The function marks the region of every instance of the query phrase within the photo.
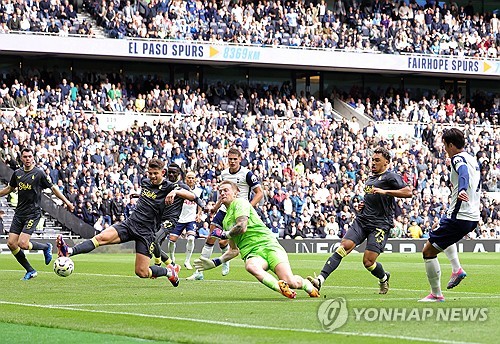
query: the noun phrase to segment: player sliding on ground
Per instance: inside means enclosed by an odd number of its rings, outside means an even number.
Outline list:
[[[308,276],[308,278],[318,290],[331,273],[337,269],[342,259],[346,256],[358,245],[367,239],[367,243],[363,258],[363,263],[365,267],[371,274],[379,279],[379,295],[388,293],[390,273],[384,270],[382,264],[376,261],[378,257],[383,251],[388,238],[389,230],[393,227],[394,219],[395,197],[408,198],[412,196],[412,188],[405,184],[400,175],[389,170],[391,158],[388,149],[381,147],[376,147],[372,156],[371,173],[364,186],[364,200],[357,216],[351,227],[347,232],[336,251],[326,262],[319,276],[315,278]]]
[[[222,171],[220,177],[223,180],[228,180],[236,183],[239,189],[238,197],[248,199],[254,208],[263,197],[263,193],[260,182],[255,174],[244,166],[241,166],[242,158],[242,154],[240,150],[236,148],[229,148],[227,158],[229,167]],[[225,207],[218,201],[215,205],[212,211],[216,213],[210,224],[210,231],[212,232],[216,229],[221,228],[226,211]],[[201,255],[207,259],[211,256],[216,238],[210,234],[206,239],[205,244],[202,250]],[[197,270],[193,275],[187,278],[187,280],[203,280],[203,272]],[[223,263],[221,274],[225,277],[229,272],[229,262]],[[220,240],[219,243],[220,248],[223,253],[229,248],[226,240]]]
[[[308,293],[310,297],[319,297],[319,292],[308,280],[293,274],[288,259],[287,253],[272,234],[271,230],[264,224],[249,201],[243,198],[237,198],[239,191],[237,184],[230,181],[222,181],[219,186],[220,202],[228,208],[223,221],[223,229],[216,228],[211,235],[223,239],[229,239],[229,249],[220,258],[209,259],[202,256],[194,262],[195,267],[201,271],[212,269],[232,259],[240,253],[245,265],[246,270],[254,276],[267,287],[292,299],[296,297],[296,292],[291,289],[302,289]],[[279,280],[266,271],[271,270],[278,276]]]
[[[135,274],[141,278],[153,278],[166,276],[174,287],[178,286],[179,280],[176,269],[171,265],[164,267],[154,265],[150,267],[150,259],[155,246],[155,236],[156,230],[159,226],[162,215],[167,204],[172,204],[176,197],[194,200],[195,195],[189,191],[181,188],[175,183],[168,181],[164,176],[164,161],[154,158],[149,161],[147,172],[148,178],[143,178],[141,184],[141,193],[134,212],[124,221],[109,227],[91,239],[82,242],[71,248],[65,242],[60,234],[57,239],[58,256],[71,256],[88,253],[100,246],[124,243],[130,241],[135,241],[136,258],[135,263]]]

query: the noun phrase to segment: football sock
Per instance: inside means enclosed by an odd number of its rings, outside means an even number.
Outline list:
[[[174,264],[175,264],[169,256],[162,250],[161,251],[161,259],[160,259],[165,265]]]
[[[35,270],[33,268],[28,261],[23,251],[19,246],[16,250],[12,251],[12,253],[21,266],[22,266],[27,272]]]
[[[164,267],[153,265],[151,266],[150,267],[150,278],[154,278],[168,275],[168,269]]]
[[[171,261],[175,261],[175,256],[176,242],[170,241],[168,243],[168,249],[170,257],[173,260]]]
[[[92,238],[76,245],[70,251],[70,255],[73,256],[79,254],[88,253],[92,251],[99,246],[99,245],[96,238]]]
[[[37,242],[29,242],[29,250],[43,250],[47,249],[48,245],[48,244],[45,243],[45,244]]]
[[[382,264],[378,263],[380,262],[374,262],[376,263],[369,267],[366,267],[367,270],[371,272],[372,275],[378,278],[379,278],[380,282],[385,282],[386,278],[386,274],[383,268]]]
[[[154,257],[154,264],[159,266],[159,264],[160,266],[162,262],[161,257]]]
[[[192,254],[194,250],[194,245],[195,247],[194,241],[195,237],[193,235],[189,235],[187,238],[186,250],[186,254],[185,261],[190,261],[191,259]]]
[[[201,253],[201,256],[205,258],[209,259],[213,251],[213,243],[212,245],[205,243]]]
[[[301,278],[302,282],[302,287],[300,288],[308,293],[310,293],[312,292],[314,287],[310,281],[299,276],[295,276],[300,280]]]
[[[429,283],[431,287],[431,292],[436,296],[442,296],[440,284],[440,280],[441,274],[439,260],[438,262],[437,256],[433,258],[429,258],[425,259],[425,264],[426,272]]]
[[[339,246],[334,254],[328,259],[323,268],[321,271],[321,276],[323,277],[323,281],[322,282],[327,279],[330,274],[337,269],[341,262],[341,261],[347,254],[345,250],[342,246]]]
[[[444,250],[444,252],[449,260],[452,267],[452,272],[455,273],[459,271],[461,267],[461,265],[458,256],[457,248],[456,244],[452,244]]]
[[[275,291],[280,292],[280,287],[279,289],[278,281],[275,277],[270,274],[266,272],[264,272],[264,277],[262,281],[260,282],[263,284],[267,287]]]

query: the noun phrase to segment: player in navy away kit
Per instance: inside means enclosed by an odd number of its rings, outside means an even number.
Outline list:
[[[196,187],[196,174],[192,171],[186,172],[185,183],[189,188],[197,197],[195,201],[183,200],[182,202],[180,211],[176,208],[175,215],[175,220],[178,220],[174,228],[170,230],[168,248],[171,259],[175,262],[175,256],[176,242],[179,236],[186,230],[187,241],[186,248],[186,256],[184,261],[184,265],[188,270],[192,270],[192,267],[190,263],[191,256],[194,248],[194,241],[196,234],[196,229],[195,224],[200,218],[202,211],[205,206],[204,202],[199,197],[201,194],[201,189]],[[169,177],[171,174],[170,172],[173,164],[169,166]]]
[[[228,150],[228,160],[229,168],[225,169],[221,172],[220,179],[223,181],[231,181],[237,184],[239,189],[238,198],[244,198],[248,200],[254,208],[263,197],[263,192],[259,181],[256,175],[246,167],[241,166],[242,154],[237,148],[232,148]],[[223,229],[222,223],[226,213],[226,207],[218,200],[212,211],[217,211],[210,225],[211,232],[217,229]],[[216,240],[215,236],[209,235],[202,250],[201,256],[208,259],[211,255],[213,250],[213,246]],[[204,276],[202,271],[196,271],[193,275],[187,278],[189,280],[203,280]],[[228,240],[220,240],[219,243],[221,250],[224,254],[228,249]],[[229,274],[229,262],[222,264],[222,276]],[[250,197],[252,192],[254,193],[253,197],[250,201]]]
[[[480,170],[477,160],[472,156],[464,151],[465,143],[464,133],[458,129],[453,128],[443,131],[442,140],[446,151],[451,160],[451,172],[450,179],[452,186],[451,201],[446,216],[441,219],[438,228],[430,233],[429,238],[422,251],[428,280],[431,287],[431,294],[418,301],[423,302],[443,302],[444,298],[441,291],[440,280],[441,271],[437,255],[444,251],[452,266],[452,274],[447,286],[448,289],[456,287],[466,276],[465,271],[461,268],[456,247],[456,243],[477,227],[480,217]]]
[[[138,200],[135,211],[125,221],[111,226],[91,239],[83,242],[71,248],[67,246],[61,236],[57,237],[58,256],[71,256],[90,252],[100,246],[123,243],[134,240],[136,249],[135,274],[141,278],[154,278],[166,275],[174,286],[178,286],[178,277],[174,268],[170,264],[167,268],[158,266],[150,266],[150,261],[155,245],[155,236],[156,230],[159,226],[163,212],[167,204],[171,204],[176,197],[189,198],[194,199],[194,194],[184,189],[179,188],[177,184],[171,182],[164,178],[164,161],[154,158],[149,161],[147,172],[148,178],[143,179],[141,185],[141,194]]]
[[[411,187],[405,184],[399,174],[388,170],[390,162],[390,155],[387,149],[378,146],[374,151],[372,158],[371,174],[367,180],[364,187],[365,196],[360,210],[351,228],[347,232],[336,251],[326,262],[319,276],[315,278],[309,276],[308,278],[318,290],[331,273],[336,270],[343,258],[366,239],[367,243],[363,258],[363,263],[366,269],[379,279],[379,295],[388,293],[390,273],[384,271],[381,263],[375,261],[383,251],[388,238],[389,230],[394,226],[394,211],[395,205],[394,198],[409,198],[413,195]]]
[[[22,250],[43,250],[46,265],[49,264],[52,258],[52,244],[49,243],[45,244],[29,241],[40,220],[42,215],[42,210],[40,206],[42,190],[50,188],[56,197],[62,200],[66,205],[70,211],[75,210],[73,204],[62,194],[57,186],[53,185],[48,176],[39,168],[34,165],[34,155],[32,150],[28,148],[24,148],[21,152],[21,159],[23,167],[14,172],[8,185],[0,191],[0,196],[5,196],[18,188],[18,203],[11,226],[7,244],[12,253],[20,264],[27,270],[23,280],[28,280],[37,276],[36,270],[31,266]]]

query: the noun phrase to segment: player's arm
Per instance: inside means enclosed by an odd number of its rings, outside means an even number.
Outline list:
[[[165,199],[165,203],[168,204],[172,204],[174,200],[177,196],[194,202],[197,197],[195,194],[188,190],[181,188],[177,188],[169,192]]]
[[[262,188],[259,180],[256,175],[255,175],[250,171],[249,171],[246,176],[246,182],[250,187],[254,193],[254,196],[251,202],[252,207],[255,207],[260,201],[263,197],[264,196]]]
[[[211,209],[211,213],[215,214],[219,209],[221,207],[222,203],[219,197],[217,200],[217,201]]]
[[[469,185],[469,175],[467,167],[462,157],[457,157],[452,160],[453,168],[457,171],[458,177],[458,192],[457,199],[461,201],[468,202],[469,198],[467,192]]]
[[[392,190],[385,190],[380,188],[376,188],[374,187],[372,192],[373,194],[377,194],[386,195],[399,198],[408,198],[412,197],[412,187],[408,185],[406,185],[406,186],[400,189]]]
[[[70,212],[73,212],[75,208],[73,204],[64,196],[56,185],[52,185],[51,189],[55,196],[61,200],[67,207]]]
[[[9,185],[7,185],[7,186],[0,190],[0,197],[3,196],[4,196],[14,191],[15,189],[15,188]]]
[[[212,269],[234,258],[239,255],[239,250],[233,240],[229,240],[229,249],[221,256],[217,258],[211,259],[206,258],[202,256],[194,261],[194,265],[196,269],[201,271],[208,270]]]
[[[259,204],[260,200],[263,198],[264,194],[262,188],[260,184],[258,184],[254,189],[253,187],[254,196],[252,199],[251,203],[253,207],[254,207]]]
[[[237,217],[235,225],[229,230],[223,230],[219,228],[214,229],[210,235],[219,238],[223,240],[245,233],[247,229],[248,221],[248,216],[244,215]]]

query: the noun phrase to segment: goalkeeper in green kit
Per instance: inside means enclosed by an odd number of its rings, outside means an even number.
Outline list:
[[[194,261],[195,267],[200,271],[212,269],[234,258],[240,253],[245,265],[246,270],[254,276],[267,287],[291,299],[296,298],[296,292],[291,289],[302,289],[308,293],[310,297],[319,297],[319,292],[308,280],[293,274],[288,259],[287,253],[274,236],[271,231],[262,221],[248,200],[241,198],[236,198],[238,193],[238,186],[230,181],[222,181],[219,186],[220,200],[227,207],[227,211],[223,221],[223,230],[215,229],[210,235],[229,240],[230,249],[219,258],[209,259],[202,257]],[[279,280],[266,271],[271,270],[278,276]]]

